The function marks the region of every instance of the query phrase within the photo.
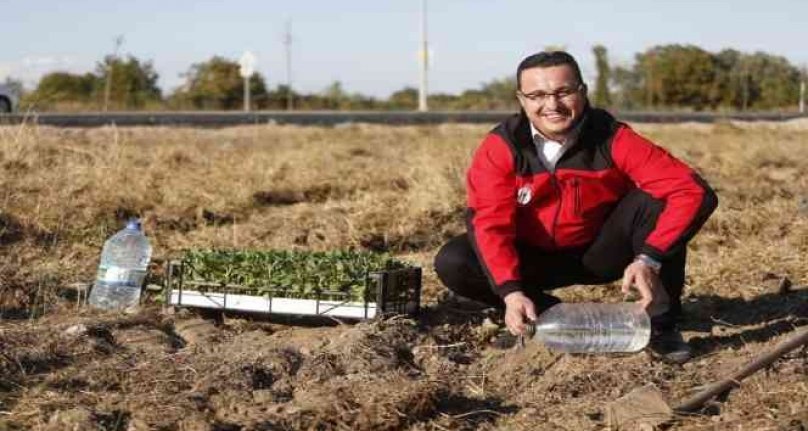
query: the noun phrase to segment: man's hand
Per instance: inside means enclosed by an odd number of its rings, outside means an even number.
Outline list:
[[[532,301],[520,291],[515,291],[503,297],[506,306],[505,313],[505,323],[511,334],[516,335],[524,334],[525,329],[525,318],[534,322],[537,318],[534,305]]]
[[[622,292],[628,295],[633,287],[638,291],[641,297],[639,303],[646,311],[651,316],[655,316],[663,313],[669,309],[669,298],[661,283],[658,275],[652,268],[638,260],[636,260],[626,267],[622,283]]]

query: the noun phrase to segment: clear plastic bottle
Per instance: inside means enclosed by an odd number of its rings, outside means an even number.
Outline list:
[[[534,338],[542,342],[550,349],[573,353],[618,352],[635,352],[641,350],[648,344],[650,337],[650,318],[640,305],[633,303],[560,303],[541,313],[533,328],[535,332]]]
[[[131,309],[138,305],[142,287],[151,256],[152,249],[147,237],[143,234],[139,220],[133,219],[127,223],[126,227],[113,235],[104,244],[96,278],[93,288],[90,293],[89,302],[94,307],[105,309]]]

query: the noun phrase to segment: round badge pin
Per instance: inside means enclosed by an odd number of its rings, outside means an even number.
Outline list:
[[[528,186],[524,186],[518,189],[517,198],[517,202],[521,205],[527,205],[531,201],[532,197],[532,189]]]

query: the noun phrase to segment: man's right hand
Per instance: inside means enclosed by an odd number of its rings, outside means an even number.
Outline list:
[[[534,303],[520,291],[514,291],[504,297],[504,302],[506,306],[504,319],[507,327],[511,334],[516,335],[524,334],[525,329],[525,319],[533,321],[537,319]]]
[[[657,273],[646,264],[639,260],[635,260],[625,268],[622,284],[622,292],[628,295],[633,287],[639,292],[641,297],[639,303],[651,317],[663,314],[670,306],[670,299],[661,282]]]

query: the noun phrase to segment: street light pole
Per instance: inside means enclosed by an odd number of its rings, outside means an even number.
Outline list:
[[[427,100],[427,95],[428,91],[427,87],[428,81],[427,73],[428,65],[428,52],[427,29],[427,0],[422,0],[421,11],[421,46],[420,59],[421,63],[420,74],[420,84],[419,91],[418,110],[422,112],[428,111]]]
[[[286,68],[287,90],[286,110],[293,110],[293,100],[292,81],[291,58],[292,52],[291,47],[292,43],[291,26],[291,19],[286,24],[286,29],[283,42],[285,46],[286,56]]]
[[[256,58],[254,54],[249,51],[245,51],[239,60],[240,67],[239,72],[243,79],[244,103],[244,112],[250,112],[250,79],[255,72]]]

